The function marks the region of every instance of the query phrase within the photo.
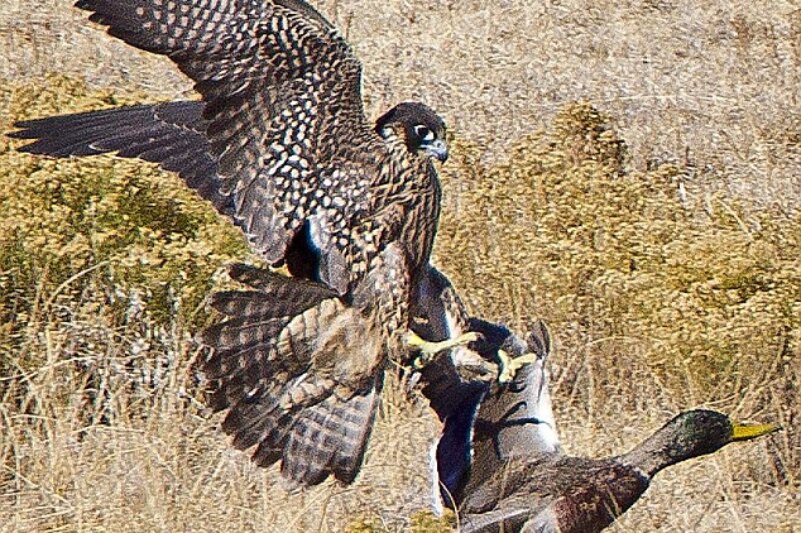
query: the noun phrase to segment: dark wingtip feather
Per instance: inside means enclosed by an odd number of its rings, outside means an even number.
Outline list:
[[[235,281],[257,290],[270,294],[273,299],[286,301],[290,303],[295,302],[296,312],[300,312],[309,306],[315,304],[324,299],[336,297],[337,293],[325,284],[305,279],[290,277],[269,269],[265,269],[238,263],[229,267],[229,276]]]
[[[250,294],[242,291],[222,291],[213,294],[209,300],[209,306],[213,309],[227,316],[235,316],[243,313],[243,309],[246,307],[244,304],[236,305],[237,302],[241,300],[241,297]],[[252,293],[256,295],[260,293]]]
[[[11,138],[20,139],[30,139],[39,137],[32,130],[35,124],[39,121],[35,120],[28,120],[24,121],[19,121],[12,124],[17,130],[5,133],[5,135]]]
[[[16,122],[14,126],[19,129],[5,134],[10,138],[24,140],[34,140],[34,142],[17,148],[17,152],[56,157],[66,157],[72,155],[96,155],[103,152],[96,149],[84,140],[76,137],[69,129],[65,130],[61,117],[47,117],[47,118],[28,120]]]
[[[259,467],[268,467],[277,462],[281,459],[283,450],[282,446],[278,446],[268,445],[268,441],[262,441],[250,459]]]
[[[297,283],[299,281],[277,272],[269,269],[260,268],[241,263],[237,263],[230,266],[228,271],[230,279],[256,289],[262,289],[287,285],[301,287],[306,285]]]

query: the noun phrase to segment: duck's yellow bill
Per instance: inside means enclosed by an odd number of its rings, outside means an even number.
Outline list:
[[[774,424],[750,425],[742,425],[734,424],[732,431],[732,441],[737,441],[748,440],[772,433],[781,429],[781,426]]]

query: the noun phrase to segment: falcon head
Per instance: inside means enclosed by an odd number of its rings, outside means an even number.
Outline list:
[[[375,129],[382,138],[387,139],[395,135],[403,139],[408,149],[412,153],[420,151],[443,162],[448,158],[448,151],[445,138],[446,134],[446,127],[444,121],[430,107],[418,102],[404,102],[399,104],[386,113],[377,120]]]

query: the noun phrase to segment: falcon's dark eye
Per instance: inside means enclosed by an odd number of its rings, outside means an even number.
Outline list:
[[[434,140],[435,136],[434,132],[424,125],[416,125],[414,128],[415,133],[420,140],[426,142],[430,142]]]

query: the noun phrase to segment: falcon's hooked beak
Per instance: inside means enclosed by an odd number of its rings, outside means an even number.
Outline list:
[[[448,149],[447,144],[444,140],[440,139],[436,139],[432,141],[427,143],[423,143],[420,147],[424,150],[431,156],[437,159],[443,163],[447,160],[448,156]]]

